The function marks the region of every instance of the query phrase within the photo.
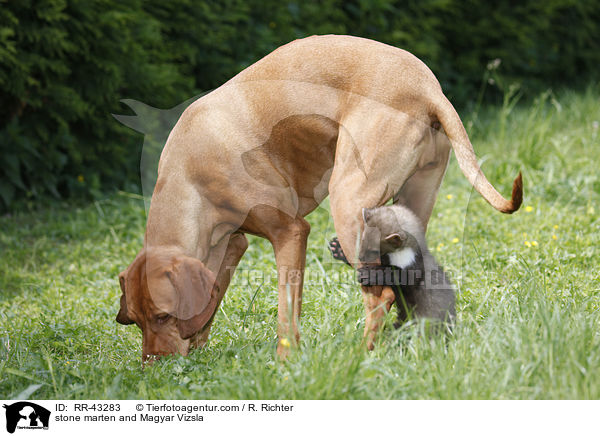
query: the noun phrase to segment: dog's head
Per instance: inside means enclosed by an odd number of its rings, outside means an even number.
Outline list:
[[[176,354],[187,355],[194,342],[192,338],[206,326],[214,314],[218,300],[218,289],[214,274],[199,260],[183,255],[158,249],[144,249],[127,269],[118,275],[122,292],[119,312],[115,320],[124,325],[136,323],[143,332],[142,348],[143,361],[163,355]]]

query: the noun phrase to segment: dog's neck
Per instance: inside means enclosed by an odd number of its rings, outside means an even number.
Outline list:
[[[204,261],[207,257],[210,249],[213,230],[215,226],[210,205],[196,192],[182,193],[181,186],[176,178],[165,180],[158,179],[149,210],[144,244],[145,248],[155,248],[168,249]]]

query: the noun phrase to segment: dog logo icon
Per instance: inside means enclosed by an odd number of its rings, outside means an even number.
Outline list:
[[[49,425],[50,411],[41,406],[30,402],[22,401],[8,405],[2,405],[6,410],[6,428],[9,433],[14,433],[16,429],[46,429],[47,431]]]

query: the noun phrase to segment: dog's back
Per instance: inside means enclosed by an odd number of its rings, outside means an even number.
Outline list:
[[[429,95],[437,99],[442,92],[440,84],[429,68],[419,59],[407,51],[375,41],[358,37],[343,35],[324,35],[310,37],[293,41],[277,49],[230,80],[228,84],[250,81],[295,81],[327,86],[339,90],[371,99],[407,113],[413,112],[412,108],[414,100],[421,101]]]

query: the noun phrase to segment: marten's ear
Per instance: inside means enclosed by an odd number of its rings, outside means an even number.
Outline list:
[[[400,232],[393,233],[385,237],[386,242],[387,242],[394,247],[398,248],[402,247],[407,239],[407,234],[403,231],[398,231]]]
[[[362,208],[362,215],[364,223],[368,223],[369,220],[371,216],[371,209],[367,208]]]

